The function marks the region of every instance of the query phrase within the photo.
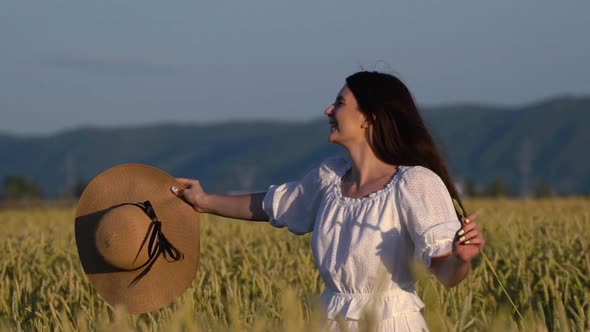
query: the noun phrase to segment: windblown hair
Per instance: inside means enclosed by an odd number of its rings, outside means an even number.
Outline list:
[[[441,178],[452,198],[457,200],[463,210],[463,205],[441,154],[424,122],[409,90],[404,83],[394,76],[385,73],[364,71],[353,74],[346,79],[347,85],[356,99],[361,112],[366,116],[372,127],[371,133],[368,139],[371,147],[378,158],[385,163],[393,165],[420,166],[426,167],[435,173]],[[458,217],[460,212],[456,210]]]

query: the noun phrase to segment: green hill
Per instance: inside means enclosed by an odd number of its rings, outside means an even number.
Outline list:
[[[58,194],[78,181],[91,179],[103,170],[120,163],[143,163],[156,166],[176,176],[199,178],[206,189],[215,192],[234,190],[265,189],[268,185],[297,179],[326,157],[345,152],[341,148],[327,143],[328,125],[325,119],[304,123],[261,122],[257,121],[206,125],[200,124],[169,124],[132,128],[81,128],[52,135],[29,137],[0,135],[0,178],[10,175],[21,174],[38,181],[48,195]],[[590,98],[576,98],[571,97],[551,100],[518,108],[483,107],[476,105],[451,106],[425,109],[423,114],[447,157],[452,172],[457,180],[470,179],[483,187],[496,179],[501,179],[508,183],[513,194],[518,194],[541,183],[547,184],[560,194],[590,194],[590,157],[586,146],[590,141]]]
[[[590,98],[560,98],[512,109],[474,109],[467,107],[444,110],[432,110],[425,112],[425,116],[433,129],[446,154],[454,174],[459,177],[472,179],[479,183],[486,184],[496,179],[503,179],[509,183],[513,193],[519,194],[523,187],[533,188],[541,183],[549,185],[560,194],[590,194],[590,157],[587,152],[590,141]]]

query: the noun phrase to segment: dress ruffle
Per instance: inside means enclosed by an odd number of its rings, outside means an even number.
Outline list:
[[[335,319],[339,316],[349,320],[360,320],[366,313],[373,314],[381,319],[385,319],[390,318],[397,314],[411,312],[417,312],[423,308],[424,304],[413,290],[409,291],[402,289],[398,289],[381,293],[341,293],[327,288],[322,294],[321,299],[329,319]]]
[[[426,266],[430,266],[432,256],[433,257],[442,256],[452,251],[452,241],[458,229],[458,222],[447,222],[432,227],[426,231],[423,235],[419,237],[415,244],[415,250],[414,257],[420,257]]]

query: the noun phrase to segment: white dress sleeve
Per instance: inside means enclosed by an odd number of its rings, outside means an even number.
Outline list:
[[[427,167],[415,166],[408,169],[401,175],[397,199],[401,220],[410,234],[414,244],[414,257],[423,261],[426,266],[430,266],[431,258],[443,255],[451,251],[453,238],[461,225],[456,214],[451,197],[441,178]]]
[[[329,159],[325,161],[318,167],[309,172],[302,180],[278,185],[271,185],[266,194],[263,201],[263,209],[269,217],[270,224],[279,228],[286,227],[293,233],[299,235],[311,232],[314,226],[316,214],[318,210],[321,199],[322,183],[326,181],[338,161]]]

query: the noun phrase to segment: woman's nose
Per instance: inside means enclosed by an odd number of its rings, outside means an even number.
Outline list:
[[[325,109],[324,113],[326,116],[330,116],[331,115],[334,108],[334,105],[333,104],[329,106]]]

